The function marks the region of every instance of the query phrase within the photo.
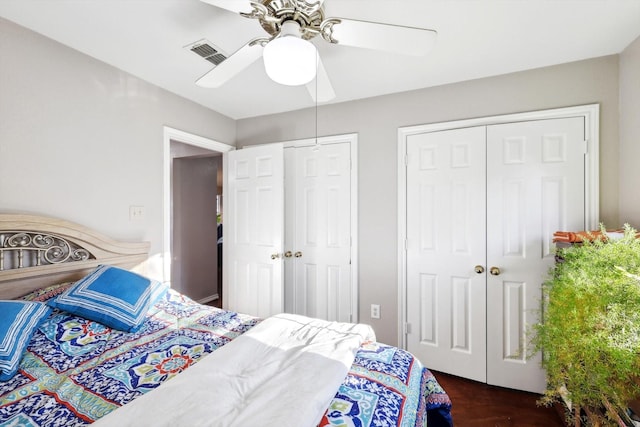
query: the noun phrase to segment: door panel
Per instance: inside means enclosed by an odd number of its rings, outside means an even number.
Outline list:
[[[288,147],[284,149],[285,197],[285,224],[284,249],[285,253],[284,264],[285,313],[298,313],[295,308],[295,302],[299,298],[295,283],[295,272],[294,268],[295,264],[293,256],[296,227],[295,221],[291,220],[296,216],[296,188],[294,183],[296,178],[295,174],[296,170],[296,149],[293,147]]]
[[[287,229],[286,250],[298,255],[286,260],[287,288],[286,307],[289,312],[338,321],[351,321],[351,266],[350,262],[351,246],[351,192],[350,143],[338,143],[315,146],[285,148],[287,178],[286,182],[287,206]]]
[[[225,217],[224,296],[224,306],[228,309],[261,317],[267,317],[284,311],[283,269],[281,256],[284,230],[284,180],[283,147],[281,143],[255,147],[225,153],[226,185]],[[274,260],[271,255],[278,255]]]
[[[419,274],[419,300],[420,318],[419,331],[421,344],[429,344],[433,346],[438,346],[437,335],[438,317],[439,313],[438,308],[438,300],[437,276],[433,274]]]
[[[485,127],[477,127],[409,136],[407,143],[407,300],[408,320],[412,326],[407,338],[408,348],[432,369],[486,382],[485,275],[474,272],[475,265],[484,266],[486,234],[485,213]]]
[[[540,367],[540,354],[528,360],[526,352],[529,328],[538,320],[536,313],[540,306],[541,285],[554,262],[552,239],[553,233],[558,230],[580,230],[585,228],[584,199],[584,118],[567,118],[487,126],[488,209],[487,224],[487,266],[500,268],[499,275],[488,274],[487,285],[487,350],[487,379],[490,384],[541,393],[545,387],[544,373]]]

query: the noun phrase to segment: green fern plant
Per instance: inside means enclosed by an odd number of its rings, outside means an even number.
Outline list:
[[[557,254],[562,260],[550,272],[549,278],[543,285],[543,305],[540,315],[541,322],[534,326],[533,350],[543,352],[542,364],[547,376],[547,389],[540,403],[550,404],[561,399],[563,394],[577,408],[602,408],[603,416],[596,416],[596,423],[620,425],[620,414],[625,414],[629,400],[640,396],[640,325],[640,239],[636,239],[636,230],[625,224],[624,235],[621,239],[605,241],[601,239],[558,250]],[[569,421],[573,421],[574,413],[568,413]]]

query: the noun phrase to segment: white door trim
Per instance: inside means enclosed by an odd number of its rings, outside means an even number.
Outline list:
[[[166,126],[163,126],[163,252],[162,256],[163,278],[163,282],[170,285],[171,275],[171,261],[172,257],[171,250],[171,155],[170,148],[172,140],[186,144],[198,147],[221,153],[227,152],[235,149],[235,147],[230,145],[183,131]]]
[[[599,103],[586,105],[493,116],[405,127],[398,128],[398,189],[397,207],[398,217],[398,260],[398,347],[406,348],[407,307],[406,300],[407,291],[406,272],[406,230],[407,226],[406,217],[406,204],[407,140],[410,135],[460,128],[556,118],[583,117],[585,121],[585,139],[586,143],[585,166],[585,225],[590,229],[597,229],[599,222]]]
[[[358,133],[346,134],[321,137],[315,138],[288,141],[284,142],[284,147],[296,147],[311,146],[316,144],[323,145],[348,142],[350,145],[351,169],[350,175],[351,195],[351,216],[350,220],[351,234],[351,298],[352,304],[351,309],[352,317],[351,321],[357,324],[359,317],[359,302],[358,298],[359,294],[358,269],[358,185],[358,166],[357,157]]]

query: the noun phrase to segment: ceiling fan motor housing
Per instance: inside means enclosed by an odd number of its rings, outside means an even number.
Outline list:
[[[287,21],[296,21],[300,26],[301,39],[309,40],[320,34],[320,26],[324,19],[324,12],[321,1],[293,0],[263,0],[260,2],[252,2],[254,9],[253,13],[259,15],[257,17],[263,29],[272,36],[278,35],[281,31],[283,23]]]

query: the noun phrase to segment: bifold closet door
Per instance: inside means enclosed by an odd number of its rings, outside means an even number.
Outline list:
[[[407,308],[410,330],[407,336],[408,349],[419,357],[429,368],[480,381],[486,382],[486,302],[485,247],[486,243],[485,200],[485,127],[474,127],[409,136],[407,143]]]
[[[539,354],[532,358],[527,357],[527,346],[531,326],[538,322],[541,294],[541,286],[554,262],[552,237],[554,232],[560,230],[582,230],[585,226],[584,118],[579,117],[524,122],[487,126],[487,204],[488,208],[487,223],[487,302],[487,382],[491,384],[539,393],[544,391],[546,385]]]
[[[351,238],[350,143],[336,143],[316,146],[285,147],[285,207],[286,215],[285,238],[285,310],[289,312],[336,321],[350,321],[352,303],[351,298]]]
[[[527,357],[530,328],[538,321],[542,284],[554,261],[552,238],[556,230],[582,230],[585,226],[584,118],[578,117],[532,121],[449,130],[407,136],[407,318],[409,325],[407,345],[429,368],[496,385],[539,393],[545,389],[545,374],[540,367],[540,356]]]

